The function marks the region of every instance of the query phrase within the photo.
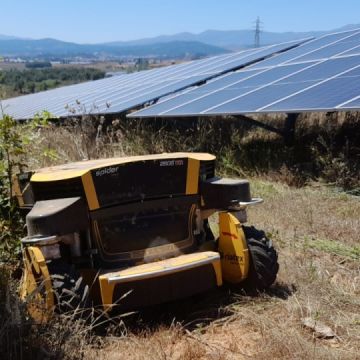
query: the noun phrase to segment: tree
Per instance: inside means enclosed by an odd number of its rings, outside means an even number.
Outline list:
[[[0,174],[0,253],[5,251],[6,253],[13,254],[15,248],[19,247],[18,235],[22,233],[21,220],[17,213],[16,205],[12,195],[13,191],[12,180],[15,173],[26,168],[25,159],[28,152],[27,147],[31,142],[36,141],[36,129],[43,126],[47,126],[50,115],[47,111],[42,114],[37,116],[32,120],[26,123],[22,124],[16,121],[10,116],[4,113],[0,103]]]

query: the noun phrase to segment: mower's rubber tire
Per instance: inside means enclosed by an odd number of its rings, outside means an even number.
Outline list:
[[[85,309],[89,307],[89,288],[77,270],[70,264],[57,260],[53,260],[48,265],[49,272],[52,283],[52,287],[54,295],[55,305],[55,311],[59,313],[66,313],[73,314],[77,313],[77,315],[81,317],[82,309]]]
[[[248,277],[242,284],[245,289],[252,290],[264,290],[270,287],[275,282],[278,271],[279,270],[278,257],[277,253],[272,244],[271,240],[266,237],[264,231],[258,230],[254,227],[243,226],[243,230],[246,238],[249,252],[249,266]]]

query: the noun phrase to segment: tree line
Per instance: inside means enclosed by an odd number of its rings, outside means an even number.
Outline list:
[[[0,98],[6,98],[20,95],[29,94],[54,88],[65,85],[104,78],[106,72],[92,68],[84,68],[70,67],[68,68],[52,68],[30,69],[21,70],[15,69],[4,71],[0,71]]]

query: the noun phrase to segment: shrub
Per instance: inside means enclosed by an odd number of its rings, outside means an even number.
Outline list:
[[[23,171],[27,166],[27,158],[31,152],[30,147],[37,146],[39,140],[38,129],[47,126],[50,114],[45,112],[41,115],[36,116],[32,121],[21,124],[8,115],[4,114],[0,120],[0,231],[0,260],[9,259],[13,257],[18,253],[20,248],[19,239],[23,233],[23,223],[21,217],[18,212],[13,194],[12,179],[16,172]],[[43,150],[43,156],[47,155],[49,151]]]

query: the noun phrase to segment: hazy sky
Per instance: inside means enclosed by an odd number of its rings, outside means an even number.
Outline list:
[[[291,31],[328,30],[352,23],[360,23],[360,0],[57,0],[0,0],[0,34],[37,38],[51,37],[68,41],[92,43],[119,40],[129,40],[165,34],[172,34],[186,31],[198,33],[208,29],[228,30],[252,28],[258,15],[263,22],[264,30],[278,32]]]

